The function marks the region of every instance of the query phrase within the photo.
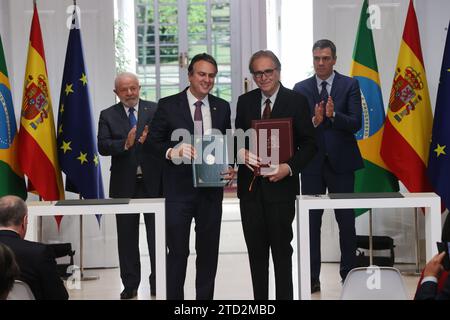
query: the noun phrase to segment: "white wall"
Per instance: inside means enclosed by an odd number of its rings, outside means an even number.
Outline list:
[[[281,3],[281,40],[280,57],[282,65],[281,81],[285,87],[292,89],[296,82],[310,76],[313,72],[313,66],[311,56],[311,49],[313,41],[313,0],[283,0]]]
[[[112,91],[115,72],[115,65],[113,31],[113,2],[101,0],[77,0],[78,5],[81,9],[81,31],[83,40],[85,59],[92,101],[94,120],[96,127],[100,111],[105,108],[115,103],[115,97]],[[31,23],[33,4],[32,0],[1,0],[0,5],[0,29],[6,54],[7,65],[10,76],[15,113],[18,123],[20,114],[23,89],[23,84]],[[56,122],[63,68],[69,32],[66,23],[71,14],[66,12],[68,7],[74,3],[70,0],[37,0],[46,58],[54,116]],[[84,220],[84,258],[85,266],[96,266],[117,265],[117,253],[115,235],[115,219],[111,216],[102,218],[102,225],[100,229],[94,216],[87,216]],[[63,217],[59,233],[53,218],[44,219],[44,242],[71,242],[77,252],[77,263],[79,251],[79,219],[75,217]],[[109,159],[102,157],[101,161],[105,194],[108,195],[109,175]],[[77,195],[66,193],[66,197],[73,198]],[[37,199],[29,193],[29,199]]]

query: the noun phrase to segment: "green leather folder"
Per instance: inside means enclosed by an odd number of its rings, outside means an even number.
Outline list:
[[[192,165],[193,179],[193,184],[195,188],[204,187],[222,187],[226,185],[228,181],[223,179],[223,174],[221,173],[228,171],[228,155],[227,140],[225,135],[207,135],[203,136],[193,136],[193,144],[197,152],[198,157],[194,160]]]

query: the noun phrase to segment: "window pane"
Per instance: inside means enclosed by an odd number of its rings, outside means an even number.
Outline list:
[[[152,23],[154,22],[154,2],[151,0],[136,0],[135,11],[137,24]]]
[[[178,23],[178,9],[176,5],[161,5],[160,3],[159,12],[160,25],[168,25],[166,24],[174,25]]]
[[[171,63],[179,61],[178,60],[178,47],[177,45],[173,46],[162,46],[161,44],[160,51],[160,63],[163,64]]]
[[[213,88],[212,93],[215,95],[221,98],[227,100],[225,101],[231,102],[232,97],[231,86],[232,85],[217,85]]]
[[[161,74],[161,76],[160,80],[161,86],[178,86],[179,82],[179,68],[177,64],[175,65],[162,65],[160,70]]]
[[[178,44],[178,30],[177,26],[173,25],[167,25],[165,26],[160,26],[160,42],[162,45],[167,44]]]
[[[191,25],[198,24],[204,24],[206,23],[207,13],[207,9],[205,4],[201,5],[190,5],[188,8],[188,20],[189,28],[191,28]]]
[[[137,26],[137,43],[138,45],[143,44],[144,40],[144,26]]]
[[[202,53],[206,53],[207,51],[207,46],[205,45],[190,45],[189,48],[188,57],[191,58],[195,56],[197,54]]]
[[[211,10],[212,22],[215,23],[225,23],[229,24],[230,22],[230,4],[228,3],[221,3],[219,4],[214,4],[211,6]]]
[[[231,49],[229,45],[223,45],[217,44],[212,46],[212,54],[215,58],[216,59],[218,64],[231,64]]]
[[[176,86],[167,86],[161,87],[161,98],[176,94],[180,92],[178,85]]]
[[[155,29],[153,25],[149,26],[148,25],[147,31],[145,36],[145,40],[147,43],[154,44],[155,42]]]
[[[143,98],[141,99],[152,101],[157,101],[156,94],[156,88],[154,87],[149,87],[143,86],[141,87],[140,96]]]

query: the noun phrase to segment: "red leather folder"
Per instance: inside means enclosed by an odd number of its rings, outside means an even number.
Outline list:
[[[271,165],[276,165],[287,162],[294,155],[293,140],[292,118],[280,118],[276,119],[252,120],[252,127],[255,131],[254,139],[257,141],[252,145],[257,148],[255,150],[251,151],[261,157],[263,165],[259,168],[255,168],[254,172],[255,176],[261,175],[261,168],[268,167]],[[263,143],[262,139],[267,139],[267,143]],[[276,155],[278,155],[278,160],[276,156]]]

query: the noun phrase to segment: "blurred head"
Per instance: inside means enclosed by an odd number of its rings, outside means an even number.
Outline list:
[[[317,75],[320,79],[325,80],[330,77],[333,72],[333,69],[337,59],[336,52],[336,47],[332,41],[325,39],[323,39],[316,42],[313,46],[312,53],[313,51],[313,59],[314,69]]]
[[[269,50],[261,50],[252,55],[249,64],[249,70],[252,75],[255,82],[260,89],[264,95],[269,97],[273,95],[277,90],[279,86],[280,80],[281,64],[279,60],[273,52]]]
[[[127,107],[133,107],[137,105],[139,100],[140,92],[139,78],[133,73],[129,72],[124,72],[117,75],[115,81],[115,87],[114,91],[123,105]]]
[[[15,256],[12,250],[7,246],[1,243],[0,244],[0,300],[5,300],[7,297],[14,284],[15,279],[17,279],[19,275],[19,269],[15,259]]]
[[[16,196],[9,195],[0,198],[0,230],[5,229],[12,230],[18,233],[22,239],[24,238],[27,230],[28,218],[28,210],[26,205],[24,201],[20,198]]]
[[[190,91],[197,99],[201,100],[207,96],[214,86],[215,80],[218,70],[217,64],[214,58],[206,53],[195,55],[188,66],[188,76],[190,84]]]

